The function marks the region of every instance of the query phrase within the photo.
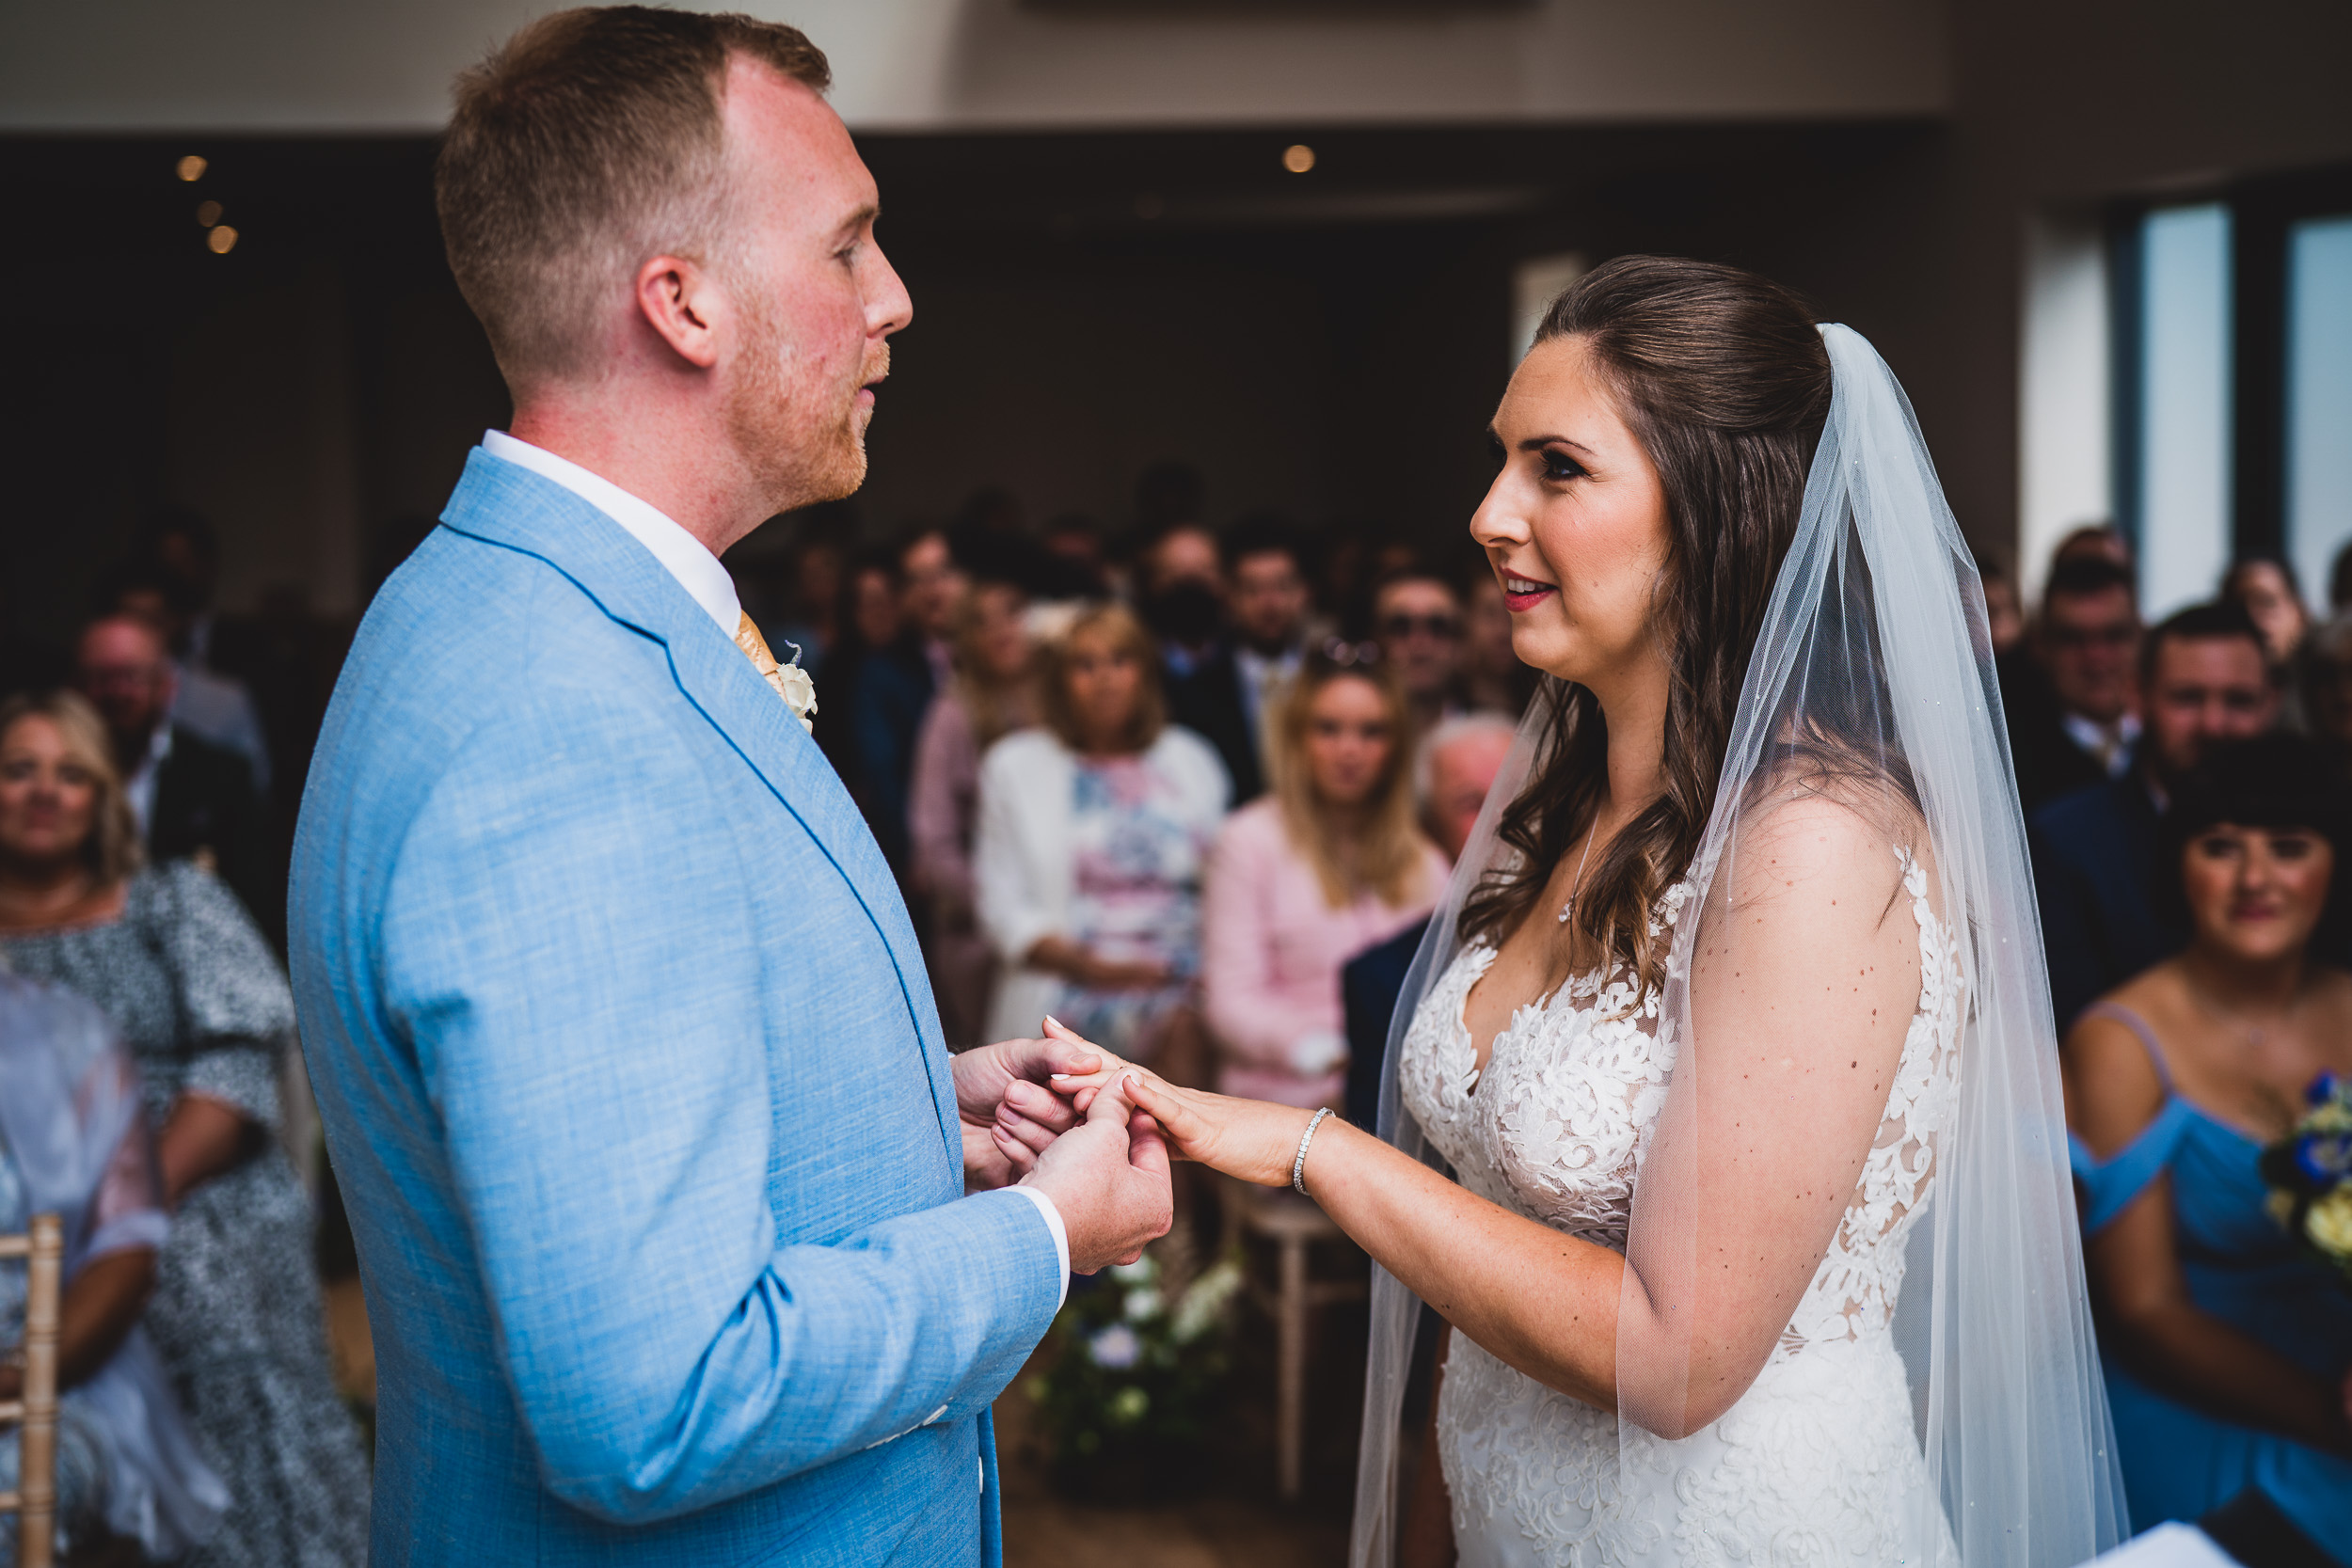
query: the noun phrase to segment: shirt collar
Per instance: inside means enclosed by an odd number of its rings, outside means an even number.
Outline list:
[[[606,515],[642,544],[732,641],[743,615],[732,578],[714,554],[678,523],[650,504],[582,467],[501,431],[489,430],[483,436],[482,449],[496,457],[526,468],[567,489]]]

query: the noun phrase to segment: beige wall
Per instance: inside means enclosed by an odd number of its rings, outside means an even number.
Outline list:
[[[862,130],[1494,119],[1637,120],[1857,117],[1933,112],[1948,101],[1942,0],[1550,0],[1449,20],[1265,21],[1229,13],[1200,20],[1094,20],[1025,9],[1014,0],[739,0],[744,9],[802,24],[833,56],[842,114]],[[6,0],[0,4],[0,129],[421,131],[442,122],[451,75],[529,16],[551,8],[532,0],[385,0],[360,5],[307,0],[113,0],[105,5]]]

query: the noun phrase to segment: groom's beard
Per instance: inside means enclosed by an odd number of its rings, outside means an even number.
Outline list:
[[[783,327],[763,307],[755,305],[746,311],[746,341],[727,411],[730,436],[776,512],[847,497],[861,487],[868,467],[864,436],[871,412],[857,406],[857,392],[888,373],[888,343],[866,344],[860,362],[838,376],[819,379],[822,372],[801,355]]]

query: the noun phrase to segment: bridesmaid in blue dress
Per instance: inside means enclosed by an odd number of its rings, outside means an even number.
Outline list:
[[[2266,1212],[2258,1156],[2299,1119],[2308,1086],[2325,1071],[2352,1077],[2352,975],[2308,958],[2313,932],[2344,913],[2335,865],[2345,845],[2343,805],[2308,742],[2278,735],[2223,752],[2183,788],[2167,816],[2162,873],[2194,933],[2187,950],[2121,987],[2086,1012],[2064,1044],[2065,1086],[2085,1198],[2086,1248],[2132,1523],[2141,1530],[2167,1520],[2197,1520],[2248,1564],[2352,1564],[2352,1295],[2344,1275],[2308,1257]]]

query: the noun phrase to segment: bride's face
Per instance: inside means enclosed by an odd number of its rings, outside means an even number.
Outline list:
[[[1503,590],[1516,656],[1535,669],[1591,687],[1604,688],[1662,662],[1649,626],[1655,592],[1669,557],[1666,499],[1647,454],[1613,405],[1581,340],[1563,337],[1536,346],[1518,365],[1490,427],[1502,467],[1470,526]]]

